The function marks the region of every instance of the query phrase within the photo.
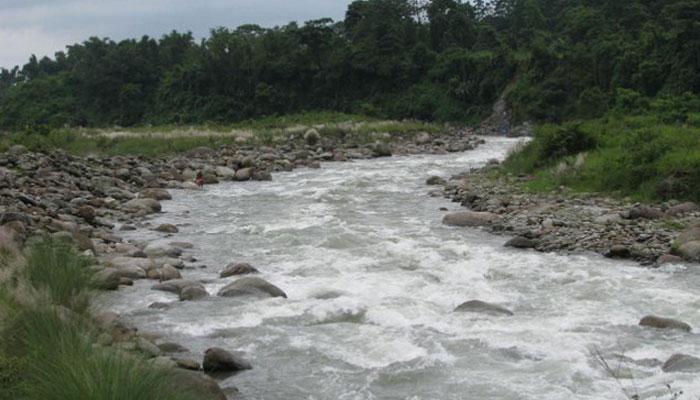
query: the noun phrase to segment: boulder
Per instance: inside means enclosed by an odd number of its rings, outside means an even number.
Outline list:
[[[700,241],[700,227],[696,226],[697,227],[692,227],[687,229],[680,234],[677,238],[674,243],[677,248],[686,243],[694,241]]]
[[[256,181],[270,181],[272,180],[272,176],[270,172],[266,170],[255,170],[253,174],[252,179]]]
[[[205,372],[233,372],[252,369],[252,365],[248,361],[225,350],[220,348],[214,347],[206,350],[203,358],[202,367]]]
[[[165,189],[159,188],[146,188],[139,192],[139,198],[146,198],[153,199],[158,201],[165,200],[171,200],[172,198],[171,194]]]
[[[384,143],[375,143],[372,147],[372,156],[375,157],[388,157],[392,156],[392,152],[390,147],[388,144]]]
[[[614,245],[603,255],[608,258],[622,259],[626,259],[631,257],[631,253],[630,249],[626,246],[622,245]]]
[[[415,139],[415,143],[420,145],[424,145],[429,143],[431,142],[431,138],[429,133],[427,132],[421,132],[416,135]]]
[[[287,298],[287,296],[281,289],[262,279],[257,277],[244,277],[233,282],[221,289],[218,293],[219,296],[228,297],[246,296],[249,295],[258,296],[281,297]]]
[[[93,282],[95,286],[99,289],[104,290],[117,290],[119,286],[121,275],[120,271],[114,268],[105,268],[101,270],[96,272],[92,277]]]
[[[162,352],[155,344],[145,338],[139,337],[136,341],[136,348],[142,353],[146,355],[151,358],[161,356]]]
[[[187,286],[182,289],[179,294],[179,299],[182,301],[191,301],[198,300],[203,298],[208,297],[208,293],[204,287],[200,285],[190,285],[192,286]]]
[[[146,258],[128,257],[118,256],[106,261],[106,264],[118,270],[120,270],[132,267],[137,267],[145,271],[155,268],[155,265],[152,260]]]
[[[155,228],[156,231],[165,233],[169,233],[173,234],[179,232],[178,228],[172,224],[160,224],[159,226]]]
[[[252,168],[242,168],[238,170],[237,170],[235,174],[235,180],[238,181],[246,181],[251,179],[252,178],[253,170]]]
[[[164,353],[179,353],[186,352],[189,350],[188,349],[181,345],[177,343],[173,342],[162,342],[157,344],[158,348]]]
[[[667,372],[689,372],[696,373],[700,372],[700,358],[699,358],[684,354],[674,354],[664,363],[662,367],[662,371]]]
[[[678,248],[678,252],[681,256],[687,260],[691,261],[700,262],[700,241],[692,241],[686,243],[682,245]]]
[[[638,206],[630,209],[628,214],[630,219],[639,219],[639,218],[652,220],[653,219],[659,219],[664,217],[665,213],[658,209],[647,206]]]
[[[537,242],[534,240],[527,238],[523,236],[516,236],[508,241],[503,245],[506,247],[510,247],[522,249],[533,248],[536,246]]]
[[[651,327],[659,329],[668,329],[679,330],[689,332],[692,330],[691,326],[684,322],[677,320],[666,318],[651,315],[643,317],[638,324],[641,326]]]
[[[175,361],[177,367],[182,369],[189,370],[197,371],[201,369],[201,364],[197,361],[192,359],[175,357],[174,356],[173,361]]]
[[[148,198],[138,198],[127,201],[123,206],[127,211],[131,212],[135,212],[156,213],[161,211],[161,205],[157,200]]]
[[[682,263],[684,261],[681,257],[669,254],[664,254],[657,259],[657,265],[674,264]]]
[[[203,285],[200,283],[195,281],[184,279],[176,279],[162,282],[151,287],[154,290],[164,291],[174,293],[179,295],[185,288],[190,287],[200,287],[204,289]]]
[[[94,221],[96,216],[96,212],[94,208],[88,205],[84,205],[80,207],[79,207],[76,213],[76,215],[82,218],[86,221],[88,222],[92,222]]]
[[[145,254],[151,257],[170,257],[175,258],[179,257],[182,253],[182,249],[172,246],[162,241],[155,241],[147,244],[143,250]]]
[[[669,208],[666,212],[667,215],[672,217],[684,214],[693,212],[700,211],[700,206],[693,202],[686,202],[674,206]]]
[[[231,263],[220,273],[220,277],[224,278],[236,275],[241,275],[257,273],[259,272],[258,270],[247,263]]]
[[[493,213],[487,212],[464,211],[462,212],[452,213],[445,215],[442,221],[445,225],[464,227],[486,226],[500,219],[499,215]]]
[[[495,315],[505,315],[510,316],[514,315],[512,311],[498,305],[477,300],[473,300],[463,303],[456,308],[455,308],[454,312],[467,312],[484,314]]]
[[[159,273],[159,279],[163,282],[182,278],[180,272],[171,265],[167,264],[162,267],[158,269]]]
[[[442,185],[446,184],[446,180],[443,178],[439,176],[432,176],[428,178],[427,177],[426,184],[429,185]]]
[[[174,377],[171,381],[176,388],[180,388],[183,393],[190,393],[195,394],[197,399],[202,400],[227,400],[227,397],[218,385],[215,380],[201,373],[184,369],[176,369],[172,372]]]
[[[215,169],[217,176],[218,176],[225,180],[233,180],[235,177],[236,172],[234,169],[227,167],[223,166],[219,166]]]

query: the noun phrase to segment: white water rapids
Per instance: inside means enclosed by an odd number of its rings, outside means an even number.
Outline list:
[[[142,330],[159,332],[193,350],[191,357],[200,360],[205,348],[216,346],[243,353],[255,368],[223,380],[222,387],[237,386],[245,399],[554,399],[625,399],[622,388],[643,398],[672,398],[666,384],[684,392],[682,400],[700,397],[700,375],[661,372],[660,367],[625,363],[619,382],[604,372],[590,352],[598,348],[614,368],[621,364],[613,353],[636,359],[656,358],[663,361],[676,352],[700,356],[700,335],[638,327],[641,316],[654,314],[681,319],[700,331],[700,273],[698,268],[675,266],[654,270],[593,255],[554,255],[503,248],[506,239],[475,229],[442,226],[442,206],[456,212],[462,207],[446,199],[428,197],[424,179],[431,175],[449,176],[503,156],[516,143],[513,139],[490,138],[485,145],[467,153],[397,157],[344,163],[326,163],[321,170],[305,169],[276,174],[272,182],[223,183],[200,191],[175,191],[153,223],[176,223],[181,232],[165,240],[194,243],[193,253],[206,268],[183,271],[184,278],[205,280],[210,299],[180,303],[174,294],[149,290],[153,282],[141,281],[104,299],[110,309],[123,313]],[[289,299],[218,298],[215,292],[236,278],[218,279],[222,267],[233,261],[249,262],[263,273],[259,275],[285,291]],[[452,312],[457,305],[473,299],[496,303],[514,311],[512,318]],[[127,237],[151,241],[164,235],[143,230]],[[154,301],[174,302],[166,311],[147,308]]]

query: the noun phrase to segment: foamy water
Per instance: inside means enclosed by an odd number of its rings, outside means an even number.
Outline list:
[[[443,207],[459,211],[458,204],[427,196],[426,177],[436,174],[447,177],[493,158],[502,158],[516,140],[493,138],[473,152],[440,156],[415,156],[322,165],[322,169],[275,174],[273,182],[224,183],[199,191],[173,191],[174,201],[163,202],[164,212],[154,221],[178,224],[181,233],[168,240],[194,243],[193,253],[207,268],[184,271],[185,278],[203,279],[210,294],[236,278],[218,279],[218,272],[231,261],[247,261],[263,272],[260,276],[283,289],[290,298],[258,299],[211,298],[196,302],[178,302],[174,295],[150,290],[151,282],[143,281],[106,299],[113,309],[126,313],[141,329],[158,331],[190,348],[198,360],[207,347],[218,346],[245,353],[255,369],[230,377],[221,385],[238,387],[247,399],[625,399],[620,385],[643,398],[671,399],[667,383],[691,400],[700,397],[699,375],[662,373],[661,368],[624,364],[631,371],[619,382],[607,375],[590,355],[593,348],[608,356],[618,352],[634,359],[655,358],[665,360],[676,352],[700,356],[700,335],[644,329],[636,325],[643,315],[656,314],[682,319],[700,330],[700,274],[697,269],[675,266],[652,271],[630,263],[610,261],[594,255],[563,256],[502,248],[506,238],[492,236],[478,230],[442,226]],[[455,307],[472,298],[497,303],[515,312],[512,318],[453,313]],[[153,310],[146,307],[155,300],[175,303],[169,310]],[[137,231],[135,238],[154,239],[160,234]],[[611,366],[620,362],[610,356]]]

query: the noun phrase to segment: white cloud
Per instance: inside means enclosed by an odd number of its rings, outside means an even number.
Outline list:
[[[191,31],[198,37],[206,35],[210,28],[222,26],[234,27],[246,23],[253,23],[265,26],[281,25],[291,21],[302,21],[324,17],[342,19],[349,0],[151,0],[0,0],[0,66],[24,65],[31,54],[52,56],[56,51],[64,49],[66,45],[82,41],[92,36],[109,37],[115,40],[146,35],[158,37],[175,29],[179,31]]]

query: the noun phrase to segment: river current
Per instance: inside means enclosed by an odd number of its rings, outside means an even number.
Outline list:
[[[123,314],[142,330],[159,332],[189,348],[198,361],[206,348],[216,346],[242,353],[255,367],[226,379],[220,385],[238,387],[244,399],[533,399],[626,399],[623,389],[642,398],[671,399],[671,391],[684,390],[683,400],[700,398],[700,379],[694,374],[664,373],[654,363],[623,361],[617,354],[636,360],[655,358],[663,361],[676,352],[700,356],[700,334],[639,328],[638,319],[649,313],[681,319],[700,330],[700,269],[672,265],[655,270],[594,255],[557,255],[503,248],[506,239],[476,229],[442,226],[443,207],[456,212],[461,206],[443,198],[429,197],[425,179],[431,175],[448,176],[483,164],[490,158],[503,158],[517,140],[489,137],[486,144],[470,152],[445,155],[421,155],[324,164],[322,169],[303,169],[275,174],[272,182],[221,183],[199,191],[174,190],[153,223],[174,223],[181,231],[169,239],[146,229],[129,234],[128,239],[191,242],[200,267],[183,271],[184,278],[203,280],[212,298],[191,302],[178,302],[175,295],[150,289],[154,282],[140,281],[105,298],[107,307]],[[236,278],[218,279],[218,273],[232,261],[249,262],[261,271],[260,276],[284,290],[289,298],[253,299],[218,298],[214,293]],[[452,312],[456,306],[472,298],[499,304],[513,311],[514,316],[502,317]],[[613,368],[622,367],[616,380],[596,363],[595,352],[602,354]],[[174,302],[168,310],[149,309],[149,303]]]

